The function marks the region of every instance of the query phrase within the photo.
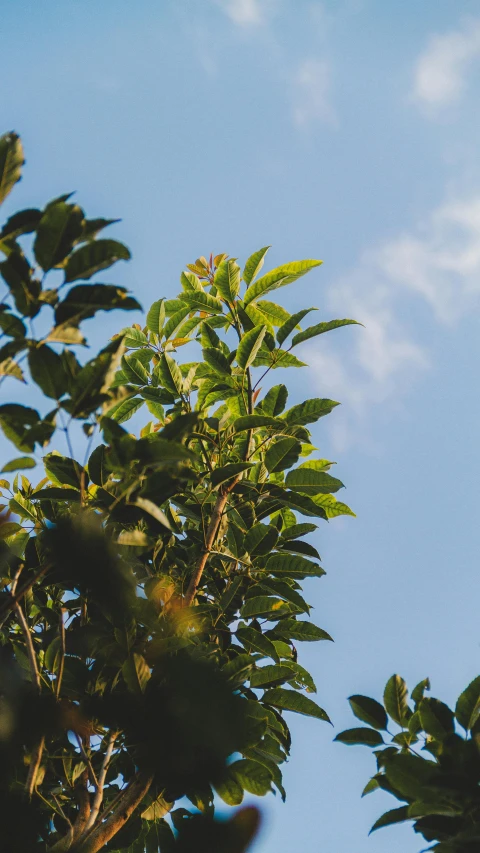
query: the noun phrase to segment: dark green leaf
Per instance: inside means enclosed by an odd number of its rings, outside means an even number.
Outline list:
[[[244,542],[245,549],[252,557],[269,554],[276,544],[279,536],[277,529],[272,526],[259,523],[253,526],[247,533]]]
[[[265,465],[270,473],[276,473],[290,468],[297,462],[302,450],[300,442],[296,439],[292,437],[287,437],[278,440],[269,446],[265,454]]]
[[[368,725],[381,730],[386,730],[388,725],[388,718],[383,706],[375,700],[362,695],[352,695],[348,700],[355,716]]]
[[[31,495],[31,500],[49,500],[57,502],[58,501],[74,501],[76,502],[81,500],[81,493],[75,489],[71,488],[64,488],[50,487],[41,489]]]
[[[321,708],[311,699],[300,693],[294,691],[281,688],[275,688],[265,693],[262,700],[266,704],[271,705],[282,710],[288,710],[325,721],[331,722],[326,712]]]
[[[236,636],[246,649],[252,649],[264,656],[272,658],[275,662],[279,662],[279,658],[275,646],[271,640],[264,636],[261,632],[242,624],[237,629]]]
[[[0,314],[0,330],[8,336],[15,338],[24,338],[27,331],[25,326],[21,319],[6,311],[1,313]]]
[[[276,632],[281,634],[289,639],[304,641],[311,641],[311,642],[324,640],[333,641],[331,636],[327,632],[310,622],[293,619],[285,619],[277,627]]]
[[[453,713],[447,705],[439,700],[432,698],[423,698],[419,705],[418,710],[423,730],[428,734],[440,741],[455,730]]]
[[[210,477],[213,487],[217,487],[223,483],[227,482],[252,467],[253,463],[245,462],[240,462],[238,463],[231,463],[225,466],[213,470]]]
[[[284,600],[262,595],[248,599],[241,609],[240,613],[243,619],[249,618],[268,617],[270,621],[276,620],[291,612],[290,608]]]
[[[68,388],[68,377],[66,373],[64,364],[60,356],[52,349],[46,345],[30,349],[28,356],[28,362],[31,376],[33,380],[47,397],[59,400],[66,392]]]
[[[371,728],[359,727],[343,731],[335,737],[335,741],[348,745],[364,745],[374,747],[382,745],[384,743],[381,733]]]
[[[411,697],[414,703],[415,703],[415,709],[423,698],[425,690],[430,690],[430,682],[428,678],[426,678],[419,682],[416,686],[411,693]]]
[[[317,398],[308,400],[293,407],[282,416],[288,424],[304,425],[316,422],[320,418],[330,413],[339,403],[328,399],[322,399]]]
[[[380,828],[404,821],[409,819],[408,814],[408,806],[401,806],[401,807],[388,811],[381,816],[374,824],[369,832],[371,833]]]
[[[183,301],[189,306],[190,310],[203,311],[212,314],[219,314],[223,313],[223,307],[221,301],[215,297],[208,294],[202,290],[198,290],[183,294],[182,297]]]
[[[65,457],[56,452],[53,452],[46,455],[43,459],[46,473],[55,485],[60,486],[66,485],[71,486],[77,489],[81,488],[83,482],[84,489],[88,483],[88,476],[82,466],[72,458]]]
[[[352,324],[358,324],[357,321],[349,319],[344,319],[340,320],[335,320],[327,322],[322,322],[313,326],[309,327],[295,335],[292,340],[292,346],[295,346],[311,338],[340,327]]]
[[[275,553],[270,556],[266,565],[266,571],[277,576],[285,576],[291,578],[319,577],[323,576],[325,572],[322,567],[311,561],[297,555]]]
[[[82,246],[70,255],[65,266],[65,283],[80,279],[89,279],[98,272],[108,268],[119,260],[129,260],[131,256],[129,250],[120,242],[113,240],[103,239],[90,242]]]
[[[477,676],[460,695],[457,701],[455,709],[455,714],[456,718],[462,727],[467,731],[471,730],[480,716],[480,676]]]
[[[344,484],[339,480],[324,472],[308,468],[299,467],[299,468],[289,471],[286,478],[286,486],[307,495],[328,494],[335,492],[344,487]]]
[[[229,768],[231,772],[237,779],[244,789],[253,794],[259,796],[263,796],[271,790],[272,776],[266,767],[258,762],[251,759],[243,759],[233,763]]]
[[[276,337],[279,345],[281,345],[295,328],[308,313],[318,309],[312,308],[304,309],[294,314],[278,329]]]
[[[79,206],[62,202],[47,206],[37,228],[37,233],[34,245],[35,258],[44,271],[48,271],[62,262],[70,252],[74,244],[81,235],[83,230],[84,216],[83,212]]]
[[[277,417],[284,411],[288,396],[288,391],[285,385],[282,384],[271,387],[259,406],[265,415],[273,417]]]
[[[0,238],[8,237],[13,240],[24,234],[31,233],[35,230],[41,218],[42,214],[40,210],[36,209],[25,209],[9,217],[3,227],[0,233]]]
[[[223,375],[231,375],[231,368],[228,360],[220,349],[212,347],[207,347],[202,350],[204,361],[215,371]]]
[[[76,323],[94,316],[97,311],[124,310],[140,310],[141,306],[134,297],[129,296],[126,289],[115,285],[92,284],[90,285],[77,285],[70,290],[63,301],[58,304],[55,311],[55,320],[58,325],[69,321]]]
[[[288,666],[280,665],[267,665],[256,670],[250,677],[250,684],[252,688],[265,687],[269,687],[284,683],[292,679],[293,675],[292,669]]]
[[[385,687],[384,696],[384,705],[387,712],[392,719],[399,725],[404,726],[408,720],[409,712],[407,701],[407,697],[408,693],[405,681],[399,675],[393,675],[388,681]]]
[[[261,415],[246,415],[235,420],[234,425],[234,429],[237,433],[245,430],[254,429],[260,427],[271,426],[282,427],[282,422],[275,418]]]
[[[146,322],[149,329],[158,336],[161,335],[165,321],[165,301],[163,298],[153,303],[147,314]]]
[[[254,362],[255,358],[265,336],[267,329],[266,325],[259,325],[244,334],[238,346],[236,357],[237,362],[240,367],[245,370]]]

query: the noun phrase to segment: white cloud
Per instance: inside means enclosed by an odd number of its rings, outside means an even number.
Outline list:
[[[335,127],[339,124],[335,111],[330,101],[331,85],[331,71],[329,63],[324,59],[309,58],[302,62],[296,72],[293,79],[293,116],[295,123],[299,126],[306,126],[315,121],[320,121]]]
[[[351,328],[305,345],[305,360],[312,366],[319,393],[336,397],[347,404],[336,418],[333,440],[341,449],[362,431],[361,425],[373,404],[388,401],[399,411],[406,393],[430,363],[429,352],[415,338],[413,323],[421,302],[430,308],[432,323],[453,324],[480,307],[480,195],[467,199],[450,201],[438,208],[415,229],[364,253],[355,269],[333,285],[328,292],[327,301],[331,316],[349,316],[363,323],[365,328]]]
[[[424,52],[418,60],[415,71],[413,94],[415,100],[425,106],[435,108],[447,106],[459,99],[465,87],[467,73],[473,60],[480,58],[480,20],[469,20],[460,29],[440,35],[432,36]]]
[[[274,5],[273,0],[217,0],[218,4],[232,21],[236,25],[245,27],[259,25],[265,23]]]

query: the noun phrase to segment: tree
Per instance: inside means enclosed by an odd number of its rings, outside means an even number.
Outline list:
[[[291,314],[265,297],[319,266],[317,259],[288,263],[261,276],[267,247],[252,254],[243,269],[224,253],[186,266],[178,298],[154,302],[145,324],[126,328],[84,365],[75,352],[84,345],[83,322],[101,311],[139,309],[139,304],[122,287],[89,282],[96,274],[131,256],[123,243],[97,237],[113,220],[88,219],[68,194],[39,209],[24,210],[8,218],[0,234],[1,272],[13,304],[2,303],[0,326],[7,341],[0,350],[1,379],[26,380],[21,367],[26,360],[29,378],[43,395],[46,414],[15,402],[0,405],[0,427],[22,455],[5,464],[2,473],[16,475],[1,482],[8,512],[20,520],[5,520],[0,530],[3,593],[0,600],[2,700],[0,722],[2,828],[11,850],[92,853],[103,848],[119,851],[241,853],[252,839],[259,816],[248,808],[223,823],[214,819],[214,792],[229,806],[241,804],[245,791],[262,796],[274,788],[284,797],[281,767],[290,750],[286,710],[328,721],[327,713],[310,697],[317,691],[311,676],[297,660],[296,642],[332,639],[308,619],[310,607],[302,595],[301,580],[324,575],[317,550],[305,538],[323,521],[352,511],[335,497],[344,484],[330,473],[331,461],[314,458],[308,426],[331,412],[337,402],[314,398],[287,408],[288,389],[283,383],[268,387],[272,369],[305,366],[291,350],[306,340],[354,322],[348,319],[319,322],[302,330],[300,324],[313,308]],[[19,178],[24,157],[18,136],[9,133],[0,139],[0,203]],[[122,424],[147,409],[151,420],[132,434]],[[35,484],[23,472],[38,463],[43,471]],[[194,360],[181,364],[177,354],[188,344]],[[48,446],[54,447],[38,461],[33,454]]]
[[[375,823],[371,831],[405,821],[412,821],[414,830],[422,835],[427,842],[437,842],[427,849],[445,853],[475,853],[480,845],[480,677],[475,678],[458,698],[454,712],[440,700],[425,696],[430,687],[429,679],[422,680],[412,691],[409,705],[406,682],[395,674],[387,681],[382,704],[367,696],[355,695],[349,699],[353,714],[366,725],[339,733],[335,740],[352,745],[360,744],[373,747],[377,763],[377,772],[366,785],[363,796],[379,788],[393,795],[402,805],[386,812]]]

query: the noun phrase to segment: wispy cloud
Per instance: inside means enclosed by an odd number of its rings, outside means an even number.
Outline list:
[[[292,93],[294,122],[299,126],[304,127],[309,125],[313,122],[320,121],[334,127],[338,126],[338,119],[331,102],[331,70],[329,62],[325,59],[309,58],[302,61],[294,75]]]
[[[275,0],[217,0],[217,4],[231,20],[235,24],[242,27],[248,27],[262,24],[267,21],[275,6]]]
[[[459,29],[442,34],[432,35],[423,54],[419,57],[415,70],[413,92],[414,99],[420,104],[431,109],[436,109],[450,105],[459,99],[465,88],[467,74],[473,61],[480,58],[480,20],[467,20]]]
[[[305,346],[305,359],[312,365],[321,394],[337,394],[347,405],[337,419],[334,441],[343,446],[352,440],[373,404],[388,401],[398,410],[407,392],[430,363],[430,354],[416,338],[411,318],[416,316],[420,300],[430,308],[432,323],[450,324],[459,322],[463,316],[480,309],[480,195],[467,199],[450,201],[437,209],[413,230],[364,253],[355,269],[333,285],[326,298],[332,315],[353,317],[364,324],[364,329],[350,329],[350,342],[329,336],[326,341]]]

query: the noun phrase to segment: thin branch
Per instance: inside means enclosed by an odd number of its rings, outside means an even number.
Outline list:
[[[6,601],[0,611],[0,628],[2,627],[6,619],[11,611],[14,610],[17,604],[23,597],[34,585],[39,579],[41,579],[52,566],[47,564],[16,593],[12,590],[10,599]]]
[[[86,830],[90,829],[94,824],[99,813],[101,805],[103,801],[105,780],[112,754],[115,741],[118,733],[116,732],[111,732],[108,738],[106,751],[103,760],[99,776],[95,794],[89,819],[86,825]]]
[[[60,614],[60,622],[59,626],[61,653],[60,662],[56,686],[56,698],[59,699],[63,677],[65,659],[66,647],[65,629],[64,618],[65,609],[62,606]]]
[[[41,680],[31,633],[25,616],[19,602],[15,602],[15,610],[19,624],[23,634],[27,650],[27,654],[31,673],[32,680],[35,685],[37,692],[41,693]],[[39,742],[34,748],[31,755],[29,769],[27,777],[26,788],[27,795],[31,797],[35,787],[38,771],[41,763],[45,742],[45,737],[42,737]]]
[[[84,745],[80,736],[75,732],[75,736],[82,756],[88,768],[91,778],[97,788],[98,786],[98,780],[97,778],[91,762],[85,750]]]

